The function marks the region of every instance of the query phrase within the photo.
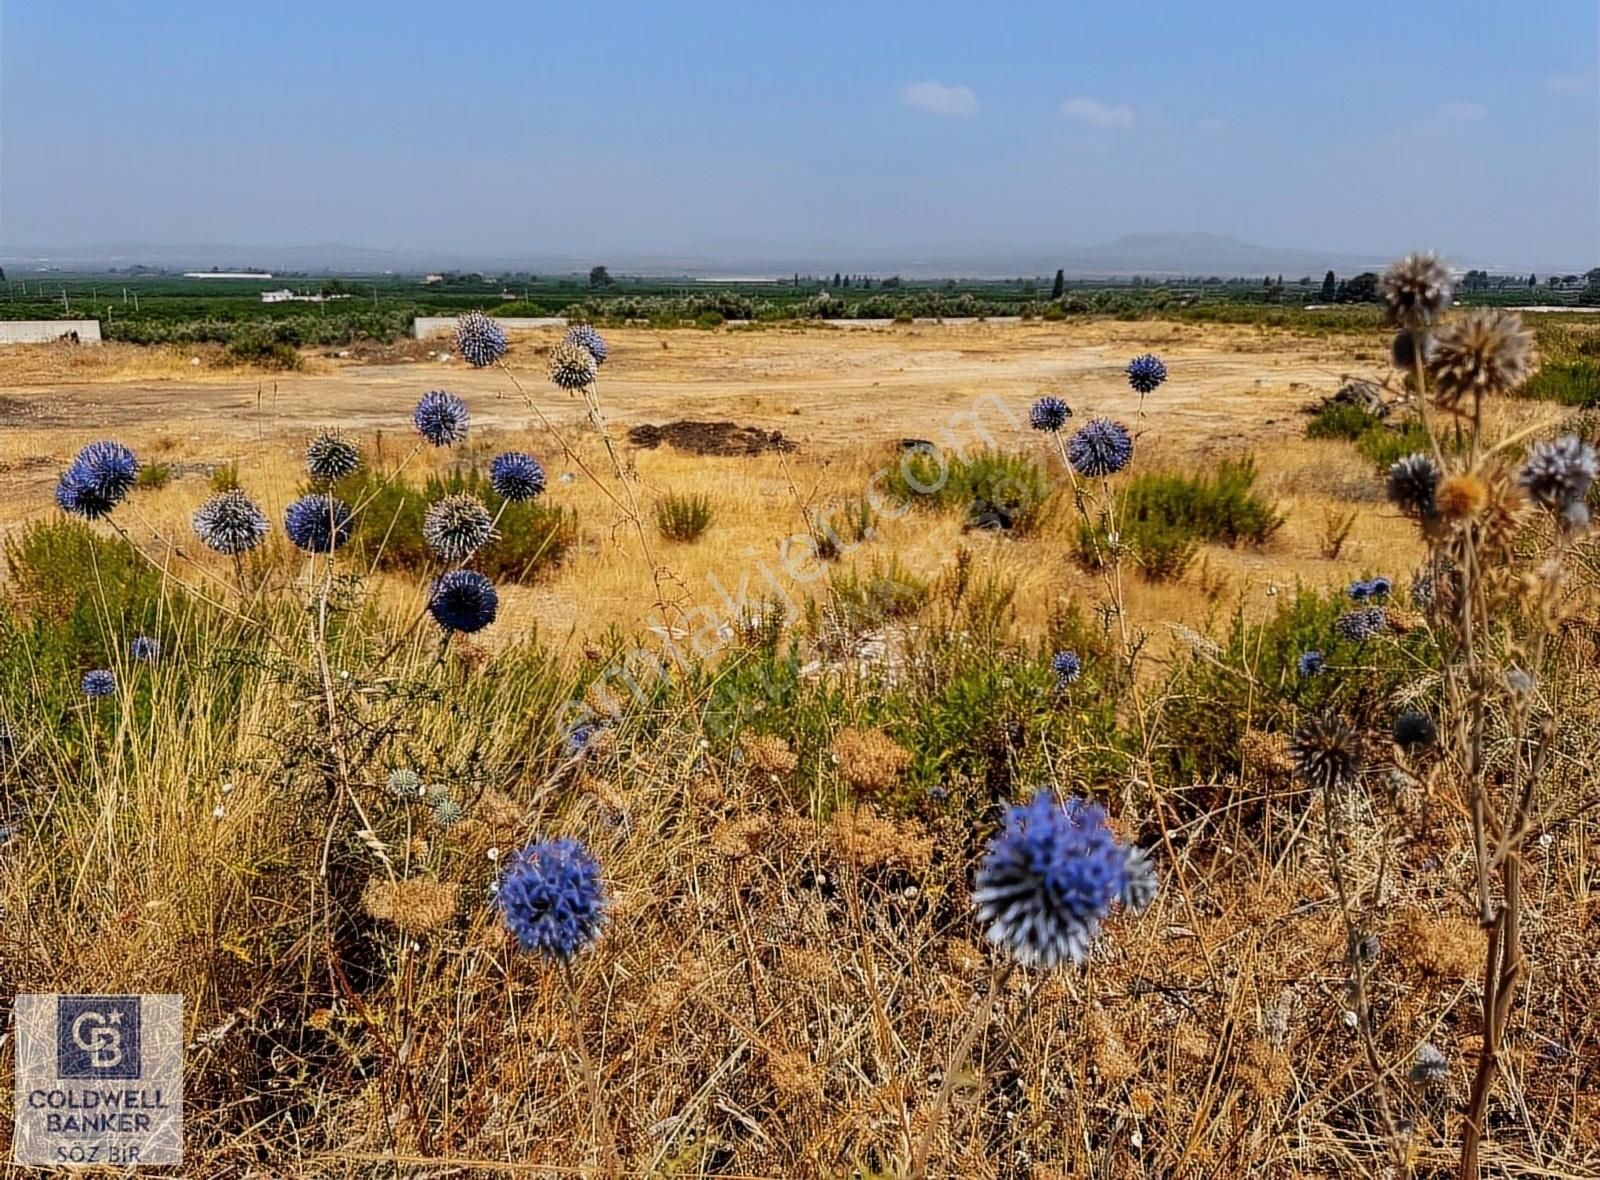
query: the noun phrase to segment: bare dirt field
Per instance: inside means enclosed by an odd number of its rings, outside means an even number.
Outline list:
[[[651,541],[669,589],[661,603],[636,532],[585,469],[604,477],[612,468],[581,403],[545,381],[543,356],[559,330],[526,333],[514,339],[510,373],[433,359],[381,364],[309,354],[304,372],[274,374],[195,363],[189,352],[111,345],[101,349],[18,348],[0,354],[0,523],[11,525],[50,512],[54,475],[77,447],[98,436],[118,436],[147,459],[169,464],[176,478],[163,490],[144,493],[136,528],[177,539],[216,464],[237,463],[245,484],[276,516],[294,495],[300,446],[315,429],[338,425],[415,473],[517,444],[543,457],[551,472],[550,498],[577,508],[582,542],[558,575],[510,594],[506,637],[536,623],[546,635],[584,635],[610,624],[656,624],[701,605],[724,615],[728,605],[781,586],[797,602],[827,571],[797,560],[787,539],[806,532],[806,520],[868,493],[904,438],[1029,450],[1058,474],[1061,462],[1047,439],[1027,429],[1027,406],[1046,392],[1065,398],[1077,416],[1114,415],[1140,432],[1135,467],[1203,467],[1229,455],[1254,454],[1262,488],[1278,500],[1289,521],[1265,551],[1210,547],[1184,583],[1133,587],[1130,609],[1150,622],[1204,622],[1241,592],[1257,603],[1299,579],[1318,584],[1363,571],[1403,573],[1418,555],[1410,530],[1389,516],[1373,473],[1346,443],[1305,441],[1302,409],[1352,376],[1382,377],[1382,343],[1359,337],[1303,337],[1252,327],[1096,322],[1083,324],[987,324],[700,331],[616,330],[599,385],[601,402],[647,523],[654,498],[668,491],[706,493],[717,510],[713,527],[692,546]],[[1095,587],[1068,559],[1066,522],[1025,543],[963,530],[959,518],[914,512],[880,520],[879,535],[842,563],[899,557],[915,573],[931,574],[963,544],[1017,579],[1022,618],[1042,618],[1063,595]],[[646,448],[627,443],[628,431],[683,420],[726,421],[793,443],[792,450],[728,456],[694,455],[664,441]],[[410,411],[421,392],[438,386],[460,393],[472,410],[474,435],[465,453],[411,455]],[[1172,378],[1141,405],[1121,374],[1128,357],[1148,349],[1166,358]],[[1321,537],[1329,513],[1354,504],[1361,516],[1337,562],[1322,557]]]

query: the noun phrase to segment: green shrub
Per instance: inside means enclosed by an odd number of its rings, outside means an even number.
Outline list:
[[[699,538],[712,523],[713,511],[709,496],[699,493],[688,495],[669,493],[657,502],[655,509],[656,524],[660,535],[667,540],[684,543],[691,542]]]
[[[1313,439],[1342,439],[1354,441],[1369,430],[1382,427],[1382,419],[1353,404],[1329,401],[1325,402],[1306,427],[1306,437]]]
[[[916,614],[927,601],[930,590],[929,584],[906,569],[896,556],[885,562],[874,559],[864,575],[856,567],[830,577],[828,610],[832,624],[851,632],[858,632],[879,626],[888,621],[908,618]]]
[[[1569,362],[1546,362],[1519,392],[1519,397],[1556,402],[1563,405],[1580,407],[1600,404],[1600,363],[1590,360],[1578,360]]]
[[[289,371],[298,370],[303,365],[295,332],[291,325],[281,324],[275,326],[253,325],[235,332],[228,343],[227,356],[233,361],[269,369]]]
[[[960,510],[975,524],[986,516],[999,519],[1020,536],[1035,533],[1048,517],[1053,490],[1043,470],[1029,457],[987,448],[970,456],[954,452],[919,448],[903,452],[899,462],[891,467],[886,482],[888,492],[917,507],[936,510]]]
[[[168,486],[173,476],[171,465],[160,461],[153,461],[142,465],[136,479],[136,487],[145,490],[159,490]]]
[[[1386,472],[1397,460],[1413,453],[1428,452],[1431,447],[1428,433],[1421,423],[1413,419],[1408,421],[1398,429],[1382,426],[1369,430],[1356,439],[1357,450],[1381,473]]]
[[[221,493],[237,489],[242,487],[237,464],[231,462],[219,465],[211,473],[209,482],[212,492]]]
[[[1124,527],[1137,527],[1149,524],[1170,526],[1198,539],[1230,545],[1264,545],[1285,521],[1274,505],[1253,491],[1257,473],[1251,456],[1221,462],[1213,473],[1188,475],[1155,472],[1135,475],[1121,493],[1119,515]]]
[[[474,556],[473,565],[492,579],[516,582],[533,581],[542,571],[558,566],[576,539],[576,515],[569,509],[538,500],[510,503],[497,494],[481,471],[458,469],[443,477],[431,477],[420,490],[397,475],[389,478],[365,467],[335,485],[335,493],[349,505],[361,505],[351,538],[366,561],[374,562],[380,570],[419,572],[439,565],[421,532],[427,506],[448,493],[468,492],[480,497],[497,520],[498,537]]]

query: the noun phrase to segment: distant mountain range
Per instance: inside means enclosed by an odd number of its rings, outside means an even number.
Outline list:
[[[1319,276],[1330,268],[1342,275],[1382,268],[1389,256],[1255,245],[1224,235],[1205,233],[1132,234],[1097,246],[957,252],[792,251],[744,245],[736,253],[710,250],[671,256],[606,252],[585,256],[524,252],[492,256],[460,250],[376,249],[333,243],[297,246],[181,245],[127,242],[77,247],[10,247],[0,254],[0,264],[21,275],[45,269],[83,271],[143,265],[178,270],[247,268],[312,273],[421,273],[446,270],[551,274],[582,273],[601,262],[615,275],[710,278],[786,277],[796,272],[813,275],[842,271],[914,278],[1051,276],[1059,266],[1075,279],[1131,276]],[[1493,266],[1480,260],[1451,257],[1454,265],[1517,272],[1517,267]],[[1576,259],[1566,269],[1581,271],[1594,262]]]

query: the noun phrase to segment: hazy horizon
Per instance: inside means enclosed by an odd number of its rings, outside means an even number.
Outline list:
[[[1298,258],[1371,259],[1429,247],[1464,265],[1570,270],[1600,263],[1600,101],[1595,4],[1561,0],[1516,12],[1500,4],[1344,5],[1334,12],[1237,1],[1194,11],[1158,4],[1013,6],[998,12],[936,2],[908,15],[820,2],[797,14],[713,3],[686,12],[632,4],[577,22],[491,1],[457,14],[410,2],[247,10],[173,0],[152,11],[93,0],[71,7],[10,0],[0,12],[0,256],[138,243],[155,250],[207,245],[245,255],[324,248],[391,253],[430,266],[456,259],[684,259],[731,267],[811,260],[830,269],[935,260],[1037,261],[1036,266],[1131,235],[1212,234]]]

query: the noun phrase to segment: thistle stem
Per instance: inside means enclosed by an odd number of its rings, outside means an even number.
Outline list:
[[[935,1137],[951,1099],[957,1075],[966,1065],[979,1032],[987,1024],[995,1002],[1016,967],[1016,961],[1009,958],[992,971],[986,993],[975,1009],[960,1040],[949,1058],[926,1125],[912,1155],[907,1180],[926,1180],[927,1165]]]

